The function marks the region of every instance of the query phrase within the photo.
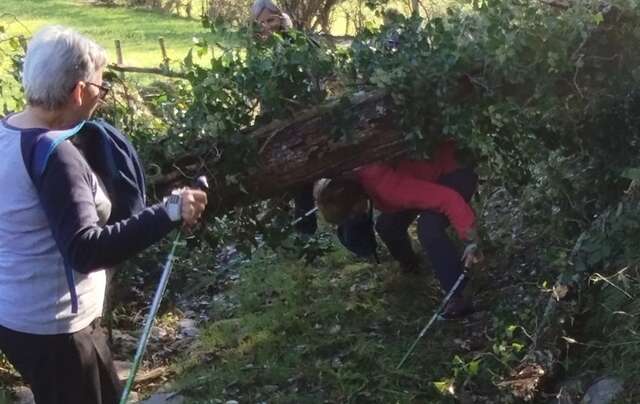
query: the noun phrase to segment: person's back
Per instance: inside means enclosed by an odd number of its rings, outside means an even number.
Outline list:
[[[50,225],[40,203],[36,189],[27,171],[23,154],[29,139],[23,137],[34,137],[39,133],[22,132],[3,121],[0,125],[0,148],[3,152],[3,157],[0,161],[0,186],[4,191],[0,200],[0,282],[0,324],[18,331],[36,334],[54,334],[64,332],[74,332],[85,327],[101,313],[104,295],[105,271],[95,271],[88,274],[75,273],[75,286],[78,296],[78,313],[74,314],[69,310],[71,297],[61,253],[53,237]],[[13,302],[22,302],[19,306]]]

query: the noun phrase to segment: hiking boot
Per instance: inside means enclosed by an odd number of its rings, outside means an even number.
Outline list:
[[[458,296],[453,296],[440,315],[440,318],[446,320],[458,319],[466,316],[474,312],[474,308],[472,303],[470,299],[462,295],[456,295]]]

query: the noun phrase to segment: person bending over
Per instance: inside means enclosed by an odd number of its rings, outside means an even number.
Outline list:
[[[358,218],[366,217],[370,202],[381,212],[376,219],[375,228],[379,236],[405,272],[416,272],[419,267],[418,257],[414,251],[407,231],[409,226],[416,220],[419,241],[431,261],[436,276],[445,294],[451,289],[463,270],[481,259],[475,228],[475,214],[469,203],[477,188],[478,177],[471,168],[461,166],[455,158],[455,144],[449,141],[440,145],[432,160],[400,160],[394,163],[386,162],[370,164],[358,168],[335,180],[322,180],[316,184],[315,195],[319,210],[328,222],[340,225],[339,234],[343,242],[350,237],[347,243],[356,244],[361,240],[353,240],[354,235],[349,235],[349,225],[353,228],[363,223]],[[462,294],[465,285],[460,286],[443,314],[448,318],[460,317],[472,311],[473,305]],[[448,226],[452,226],[458,236],[466,244],[462,255],[447,234]],[[354,237],[366,237],[363,233]]]

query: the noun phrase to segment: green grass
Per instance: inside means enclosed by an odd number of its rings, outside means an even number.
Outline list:
[[[432,384],[439,374],[446,373],[447,353],[430,356],[429,363],[422,361],[419,352],[407,368],[396,372],[395,367],[433,304],[428,292],[433,289],[430,278],[410,279],[399,277],[389,268],[350,261],[341,250],[323,258],[317,265],[309,267],[294,259],[288,260],[266,252],[243,268],[240,283],[234,293],[239,305],[234,317],[213,323],[205,330],[199,346],[183,367],[182,385],[194,402],[205,402],[207,398],[236,399],[242,402],[258,402],[264,400],[283,403],[348,402],[375,398],[379,402],[442,401],[442,397]]]
[[[79,0],[1,0],[0,5],[0,25],[8,25],[8,33],[31,35],[44,26],[50,24],[60,24],[72,27],[87,35],[107,49],[110,61],[115,62],[116,58],[114,40],[121,40],[125,64],[140,66],[158,66],[162,61],[158,38],[164,36],[169,58],[181,60],[187,53],[193,42],[193,36],[203,36],[210,41],[222,40],[204,28],[198,21],[147,10],[118,7],[100,7],[91,5],[87,2]]]
[[[333,250],[309,265],[296,258],[264,249],[241,268],[240,281],[228,294],[236,306],[229,312],[213,305],[211,317],[217,319],[206,326],[197,345],[177,365],[178,381],[174,387],[186,395],[190,402],[199,403],[235,400],[242,402],[315,403],[331,402],[348,403],[443,403],[456,402],[447,389],[454,384],[457,393],[469,387],[486,394],[498,394],[494,384],[496,376],[519,360],[524,342],[513,324],[523,324],[524,309],[512,312],[521,302],[511,302],[503,309],[501,304],[510,298],[496,294],[494,289],[485,290],[483,299],[497,301],[495,318],[481,316],[466,322],[438,322],[421,341],[413,354],[400,371],[395,368],[433,312],[442,296],[430,271],[417,275],[400,274],[397,264],[388,258],[379,265],[354,259],[338,245],[331,243]],[[478,283],[488,282],[479,274]]]

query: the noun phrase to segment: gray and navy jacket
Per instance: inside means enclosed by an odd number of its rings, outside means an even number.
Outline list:
[[[19,129],[8,124],[5,119],[0,124],[0,231],[0,325],[19,332],[47,335],[77,332],[87,326],[101,314],[106,284],[104,269],[111,267],[136,254],[162,238],[176,226],[170,219],[163,204],[156,204],[132,216],[109,225],[105,225],[111,206],[100,182],[78,148],[68,140],[79,132],[82,125],[63,131],[49,131],[45,129]]]

